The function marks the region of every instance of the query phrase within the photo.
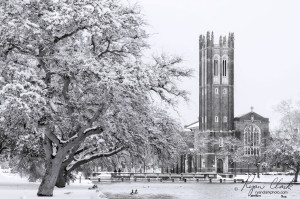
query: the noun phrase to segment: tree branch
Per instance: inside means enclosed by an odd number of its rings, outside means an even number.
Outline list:
[[[67,94],[69,90],[69,86],[71,81],[70,77],[66,75],[63,75],[64,83],[62,91],[62,94],[66,102],[68,99],[68,98]]]
[[[80,166],[86,163],[99,158],[104,157],[108,157],[114,155],[127,148],[127,147],[122,146],[124,147],[120,147],[112,151],[104,153],[94,155],[89,158],[84,159],[79,161],[74,164],[69,168],[67,168],[68,173],[69,173]]]
[[[106,39],[106,40],[108,43],[106,49],[107,50],[105,50],[98,55],[98,59],[99,58],[104,55],[104,54],[109,52],[109,50],[111,42],[109,39]],[[94,50],[95,48],[94,42],[93,41]]]
[[[76,156],[76,151],[77,151],[80,145],[79,144],[75,146],[74,146],[71,151],[68,158],[67,159],[63,161],[62,166],[63,167],[67,167],[67,165],[69,165],[74,159],[75,154]]]
[[[6,146],[2,147],[2,145],[0,149],[0,153],[1,155],[3,151],[8,149]]]
[[[101,114],[105,114],[103,113],[107,110],[108,106],[104,103],[103,103],[99,106],[101,107],[97,109],[99,110],[97,110],[92,118],[88,120],[89,125],[92,125],[94,121],[95,122]]]
[[[87,28],[87,26],[82,26],[84,27],[79,27],[73,31],[64,35],[60,37],[55,37],[53,42],[56,43],[57,43],[62,40],[75,34],[81,30],[83,30]]]
[[[45,135],[45,136],[59,147],[61,147],[61,143],[62,144],[56,135],[49,130],[46,130]]]
[[[102,127],[98,126],[90,128],[84,128],[86,129],[82,130],[77,134],[69,139],[66,144],[64,148],[64,150],[68,151],[69,150],[76,146],[81,145],[79,144],[84,142],[83,141],[89,136],[97,134],[101,134],[104,130]],[[77,147],[76,151],[78,149]],[[75,151],[74,152],[75,154]]]

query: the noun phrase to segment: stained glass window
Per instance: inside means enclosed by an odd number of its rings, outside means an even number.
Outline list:
[[[261,136],[261,132],[259,127],[258,126],[254,124],[250,124],[249,126],[248,124],[244,130],[244,154],[247,155],[259,155],[260,153]]]

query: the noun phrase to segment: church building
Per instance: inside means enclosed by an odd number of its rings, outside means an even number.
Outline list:
[[[255,168],[254,164],[237,163],[232,160],[230,156],[221,156],[217,155],[215,147],[209,149],[204,153],[197,152],[197,148],[202,141],[202,138],[207,135],[219,140],[219,147],[222,147],[223,138],[227,136],[234,136],[239,139],[243,145],[243,152],[246,157],[258,156],[265,150],[270,136],[269,129],[269,119],[262,116],[254,112],[252,107],[251,111],[239,117],[234,117],[234,72],[235,68],[234,63],[234,33],[229,33],[228,37],[221,35],[216,43],[213,33],[207,32],[207,36],[201,34],[199,42],[199,121],[193,123],[184,127],[194,135],[194,152],[192,158],[186,158],[185,166],[193,168],[186,168],[185,172],[191,171],[194,172],[207,172],[230,173],[235,169],[240,173],[246,173],[250,168]]]

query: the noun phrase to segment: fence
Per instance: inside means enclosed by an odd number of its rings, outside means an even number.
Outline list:
[[[193,181],[207,180],[212,179],[216,179],[218,174],[214,173],[184,173],[180,174],[172,173],[111,173],[111,177],[110,178],[104,177],[106,178],[102,178],[101,175],[97,177],[98,176],[96,176],[90,180],[95,181],[101,182],[108,181],[144,181],[149,181],[147,182],[154,181],[168,181],[168,180],[173,182],[176,181],[183,181],[185,182],[190,180]]]

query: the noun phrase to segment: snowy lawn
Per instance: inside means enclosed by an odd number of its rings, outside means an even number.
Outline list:
[[[253,182],[260,183],[270,183],[274,181],[275,178],[277,182],[280,181],[280,183],[289,183],[293,180],[294,176],[295,175],[260,175],[260,178],[257,178],[256,175],[252,175],[249,177],[249,181],[252,181],[253,177],[255,177],[254,178]],[[248,175],[237,175],[236,179],[244,179],[244,180],[248,179]],[[300,181],[300,179],[298,176],[298,181]]]
[[[115,193],[116,194],[109,193],[105,193],[108,199],[177,199],[177,197],[167,194],[140,194],[134,195],[124,194],[126,193],[121,194]]]
[[[220,198],[225,199],[246,199],[251,198],[248,196],[249,192],[249,188],[244,188],[243,190],[244,183],[235,183],[231,182],[221,183],[214,181],[211,183],[201,181],[203,182],[186,182],[188,183],[180,182],[162,182],[128,182],[106,183],[99,183],[98,186],[101,192],[102,192],[110,199],[180,199],[216,199]],[[282,196],[292,199],[298,199],[300,194],[300,185],[296,185],[292,186],[290,190],[272,189],[270,187],[271,183],[271,178],[282,177],[287,179],[285,180],[289,180],[291,176],[268,176],[261,178],[270,182],[262,183],[252,184],[266,187],[262,191],[288,191]],[[261,198],[272,199],[280,199],[282,194],[261,194]],[[138,194],[130,195],[131,191],[138,189]],[[254,192],[259,190],[257,188]]]
[[[21,178],[17,175],[12,174],[8,173],[2,173],[0,170],[0,198],[3,199],[40,199],[42,198],[37,196],[37,193],[39,182],[28,182],[26,178]],[[55,188],[53,197],[42,197],[46,199],[48,198],[57,199],[66,199],[70,198],[75,199],[94,199],[107,198],[98,190],[91,190],[87,189],[93,186],[93,185],[90,181],[82,180],[81,184],[78,181],[64,188]]]
[[[131,183],[127,182],[121,183],[100,183],[97,190],[89,190],[93,185],[89,180],[82,180],[81,184],[78,181],[65,188],[59,189],[60,188],[55,188],[53,197],[44,197],[42,198],[63,199],[98,199],[102,198],[115,199],[198,199],[202,198],[211,199],[218,198],[221,196],[227,196],[224,198],[233,198],[244,199],[248,198],[248,191],[241,191],[243,184],[241,183],[220,183],[214,182],[211,184],[207,182],[202,182],[198,183],[194,182],[184,183],[161,183],[157,182],[151,183]],[[29,182],[24,178],[20,178],[19,176],[7,173],[2,173],[0,170],[0,199],[42,199],[36,196],[39,184],[38,182],[33,183]],[[279,175],[262,175],[260,179],[255,178],[253,182],[260,182],[267,187],[268,187],[273,180],[277,177],[282,180],[281,182],[287,183],[292,180],[293,176]],[[288,198],[299,198],[300,192],[300,185],[296,185],[286,194]],[[280,198],[280,195],[263,195],[263,198]],[[138,190],[138,194],[131,195],[130,192],[136,189]],[[237,178],[247,178],[247,175],[241,175]]]

